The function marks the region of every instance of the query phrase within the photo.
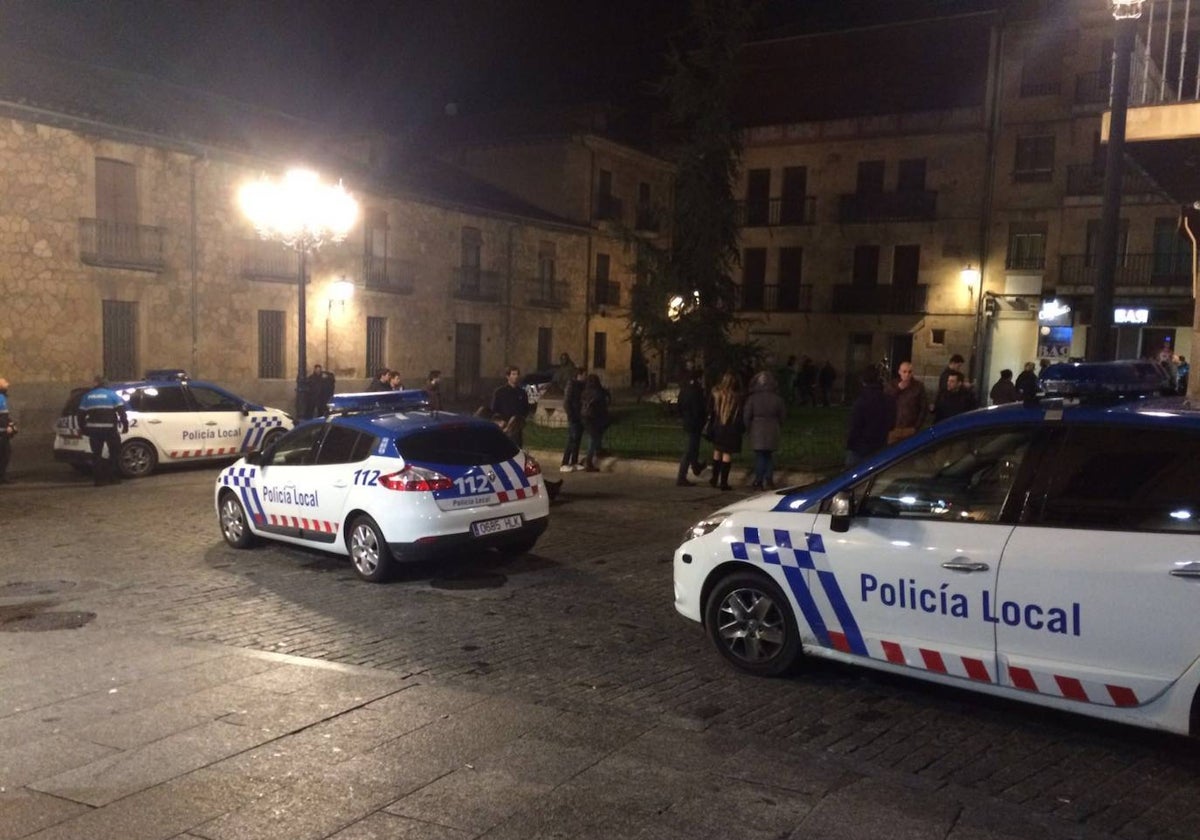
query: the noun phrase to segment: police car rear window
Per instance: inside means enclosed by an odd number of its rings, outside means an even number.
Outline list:
[[[406,461],[423,462],[450,465],[472,465],[497,463],[515,457],[520,450],[497,427],[483,426],[450,426],[420,431],[397,440],[397,450]]]
[[[141,412],[185,412],[191,410],[181,387],[169,385],[154,385],[140,388],[131,395],[129,402],[132,409]]]

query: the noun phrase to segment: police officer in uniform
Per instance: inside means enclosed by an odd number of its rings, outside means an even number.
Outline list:
[[[102,377],[97,377],[93,389],[84,394],[80,402],[77,414],[81,431],[89,438],[92,455],[94,484],[100,486],[120,481],[120,472],[117,462],[120,446],[120,434],[129,428],[125,403],[117,393],[109,388]]]

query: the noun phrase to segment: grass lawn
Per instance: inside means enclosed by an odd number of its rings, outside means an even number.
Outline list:
[[[844,460],[844,448],[849,409],[843,406],[820,408],[790,406],[784,426],[781,445],[775,456],[776,468],[817,471],[840,467]],[[612,409],[614,422],[604,435],[603,449],[616,456],[677,462],[683,451],[684,437],[677,418],[660,404],[644,403],[615,403]],[[525,428],[524,439],[526,448],[561,451],[566,443],[566,429],[545,427],[530,423]],[[743,447],[743,451],[734,462],[750,466],[754,453]],[[711,456],[711,445],[702,440],[701,459],[707,461]],[[586,449],[586,434],[582,449]]]

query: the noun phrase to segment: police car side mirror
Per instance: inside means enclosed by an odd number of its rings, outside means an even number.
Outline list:
[[[831,500],[830,511],[831,516],[830,529],[835,532],[848,532],[853,509],[853,494],[843,491],[835,494]]]
[[[250,406],[247,402],[242,402],[240,408],[242,416],[248,416],[250,413]]]

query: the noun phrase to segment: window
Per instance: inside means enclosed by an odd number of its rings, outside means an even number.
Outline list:
[[[807,201],[807,167],[785,167],[783,170],[780,218],[780,224],[803,224],[809,222],[806,211]]]
[[[1200,533],[1200,485],[1195,478],[1200,468],[1200,437],[1192,430],[1161,430],[1132,433],[1126,428],[1071,427],[1054,461],[1054,471],[1047,471],[1043,502],[1032,524],[1107,530],[1152,531]]]
[[[878,282],[879,247],[872,245],[860,245],[855,247],[853,258],[852,283],[857,286],[875,286]]]
[[[138,320],[138,304],[134,302],[113,300],[103,300],[102,304],[103,336],[103,373],[106,378],[117,380],[134,378],[138,369],[137,338]]]
[[[742,299],[741,304],[743,309],[758,311],[763,309],[766,271],[766,250],[759,248],[744,249],[742,260]]]
[[[861,195],[883,192],[885,165],[883,160],[871,160],[858,162],[856,192]]]
[[[1054,135],[1036,135],[1038,136],[1019,137],[1017,141],[1013,177],[1015,182],[1035,182],[1051,180],[1053,174],[1055,145]]]
[[[932,328],[930,331],[930,344],[936,346],[941,346],[945,345],[946,331],[944,328]]]
[[[242,402],[232,396],[207,387],[193,385],[188,387],[191,395],[200,411],[240,411],[242,407]]]
[[[366,360],[365,369],[366,373],[373,376],[379,370],[387,366],[386,357],[386,331],[387,321],[386,317],[368,316],[366,327]]]
[[[378,209],[369,209],[366,214],[364,225],[364,244],[366,267],[366,287],[386,287],[391,280],[399,279],[389,277],[387,256],[388,252],[388,216],[385,211]]]
[[[539,327],[537,338],[537,370],[545,370],[551,367],[552,361],[552,328],[548,327]]]
[[[893,260],[892,285],[896,287],[912,288],[918,285],[920,258],[920,245],[899,245],[894,247]]]
[[[549,241],[540,241],[538,251],[538,276],[543,285],[552,284],[556,277],[556,243]]]
[[[325,428],[325,424],[313,424],[290,431],[281,438],[272,451],[270,465],[307,465],[313,463],[315,446]]]
[[[594,369],[602,370],[606,369],[607,359],[607,334],[604,332],[596,332],[593,336],[593,342],[592,365]]]
[[[926,190],[926,158],[906,159],[900,161],[897,185],[897,190],[901,192],[921,192]]]
[[[423,462],[459,466],[470,466],[500,463],[518,455],[518,447],[497,427],[446,426],[417,432],[396,440],[396,447],[401,457],[408,461]]]
[[[323,440],[316,460],[316,464],[336,464],[351,463],[363,460],[372,449],[376,440],[374,436],[331,423]]]
[[[1030,429],[980,432],[937,442],[905,458],[854,489],[859,514],[870,517],[895,518],[987,523],[999,521],[1013,483],[1036,432]]]
[[[1043,43],[1036,52],[1032,51],[1024,57],[1021,71],[1020,90],[1020,97],[1030,97],[1057,94],[1060,88],[1062,45],[1054,43]]]
[[[1085,265],[1090,267],[1098,265],[1101,220],[1092,219],[1087,221],[1086,232],[1085,257]],[[1127,254],[1129,219],[1120,219],[1119,224],[1119,229],[1117,245],[1118,253],[1118,265],[1125,265]]]
[[[1192,248],[1187,236],[1180,232],[1178,219],[1174,217],[1161,217],[1154,220],[1154,243],[1153,274],[1158,277],[1169,276],[1191,276]]]
[[[135,166],[127,162],[96,157],[95,163],[96,185],[96,216],[99,221],[122,225],[132,225],[138,222],[138,214]]]
[[[285,375],[284,346],[285,338],[285,315],[284,311],[266,310],[258,310],[258,377],[265,379],[282,379]]]
[[[1006,260],[1006,270],[1043,270],[1045,266],[1046,223],[1012,223],[1010,227],[1008,249]]]
[[[141,387],[129,399],[130,409],[141,412],[158,412],[163,413],[192,411],[191,407],[187,401],[181,386],[161,385]]]
[[[802,281],[803,249],[796,247],[787,247],[779,249],[778,308],[784,311],[797,311],[807,307],[802,305]]]
[[[610,278],[610,256],[605,253],[597,253],[596,258],[596,279],[598,283],[608,283]]]
[[[745,225],[750,226],[764,226],[769,224],[770,208],[770,177],[771,173],[769,169],[752,169],[747,171]]]
[[[472,286],[477,289],[480,282],[482,239],[481,230],[471,227],[463,227],[461,234],[461,263],[464,286]]]

